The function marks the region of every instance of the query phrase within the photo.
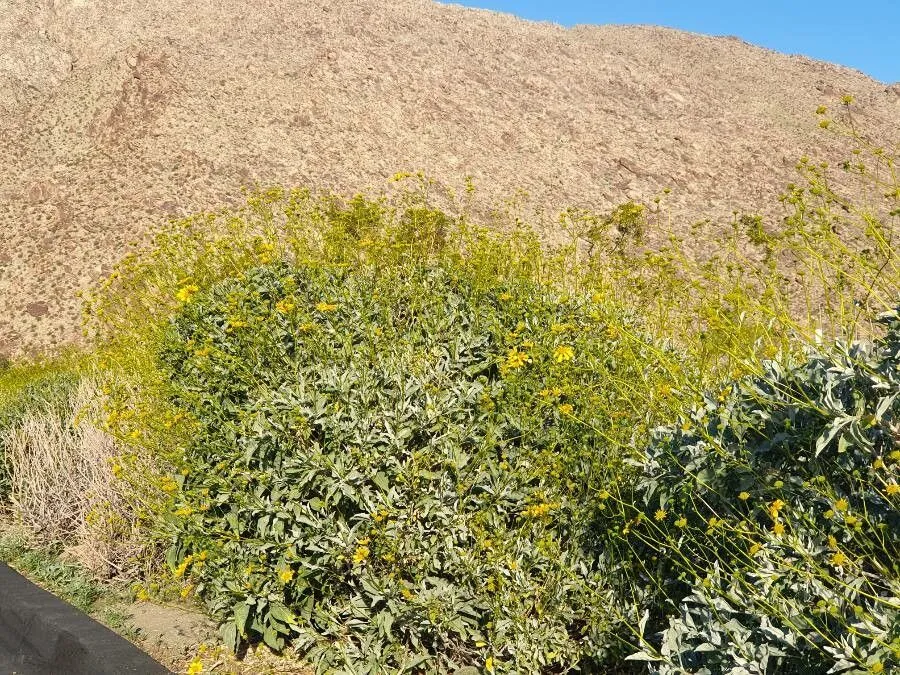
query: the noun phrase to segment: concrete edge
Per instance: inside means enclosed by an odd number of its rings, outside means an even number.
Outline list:
[[[124,638],[92,619],[84,613],[37,586],[4,564],[0,562],[0,630],[6,644],[33,654],[37,662],[49,672],[76,675],[115,675],[132,673],[143,675],[172,675],[170,671]]]

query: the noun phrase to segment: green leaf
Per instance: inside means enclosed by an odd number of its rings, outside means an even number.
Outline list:
[[[247,603],[242,601],[235,604],[233,609],[234,623],[240,635],[243,636],[246,634],[246,626],[250,611],[250,607]]]

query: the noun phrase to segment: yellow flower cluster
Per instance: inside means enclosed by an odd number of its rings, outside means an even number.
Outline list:
[[[561,345],[556,347],[553,353],[553,357],[556,362],[559,363],[570,361],[574,358],[574,349],[568,345]]]
[[[361,564],[369,558],[370,554],[370,550],[368,546],[364,545],[359,545],[355,551],[353,557],[353,563],[357,565]]]
[[[506,362],[506,367],[513,369],[521,368],[532,361],[531,357],[525,352],[519,350],[518,348],[514,347],[508,352]]]
[[[532,505],[526,508],[523,512],[523,516],[530,518],[542,518],[548,516],[551,512],[559,507],[558,503],[543,502],[541,503]]]
[[[277,302],[275,306],[276,311],[282,314],[287,314],[293,311],[296,305],[293,300],[289,298],[285,298]]]
[[[189,284],[181,287],[176,293],[176,297],[180,302],[185,303],[190,302],[199,290],[199,287],[193,284]]]
[[[315,306],[316,310],[323,313],[334,311],[338,306],[337,304],[333,304],[322,301],[323,302],[318,302]]]
[[[769,504],[768,510],[770,517],[774,520],[778,520],[780,511],[785,507],[785,503],[782,499],[777,499]]]
[[[179,485],[173,478],[169,476],[165,476],[161,482],[160,487],[164,492],[168,493],[172,493],[178,490]]]
[[[178,578],[183,577],[189,567],[194,559],[194,555],[188,555],[184,560],[173,572],[173,577]]]

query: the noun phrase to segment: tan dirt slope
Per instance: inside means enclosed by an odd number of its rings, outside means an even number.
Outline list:
[[[0,24],[0,354],[58,346],[78,335],[77,292],[122,255],[126,243],[168,217],[237,202],[241,187],[255,183],[305,184],[349,191],[381,186],[397,170],[418,169],[447,184],[458,185],[472,173],[486,201],[526,188],[536,202],[552,209],[571,204],[603,209],[629,198],[646,198],[671,186],[670,211],[678,224],[704,217],[729,218],[733,209],[770,212],[801,154],[839,160],[846,150],[816,127],[812,110],[851,91],[857,98],[858,118],[874,135],[890,140],[900,126],[900,91],[846,68],[760,49],[732,38],[713,38],[653,27],[562,27],[422,0],[4,0]]]

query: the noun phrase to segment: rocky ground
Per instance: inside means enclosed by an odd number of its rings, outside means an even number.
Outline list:
[[[126,244],[170,217],[239,202],[242,187],[257,184],[302,184],[348,191],[379,189],[396,170],[422,170],[446,186],[460,186],[465,176],[474,175],[484,205],[524,188],[535,205],[551,210],[574,204],[602,210],[628,199],[648,200],[669,186],[668,213],[676,230],[702,217],[729,220],[734,209],[780,217],[776,196],[792,178],[794,162],[804,153],[833,162],[845,156],[847,144],[817,128],[813,110],[852,92],[856,119],[875,138],[895,142],[900,124],[900,89],[838,66],[761,49],[732,38],[714,38],[654,27],[563,27],[423,0],[329,2],[320,0],[7,0],[0,20],[0,350],[7,355],[56,347],[77,338],[80,312],[76,291],[89,285],[123,254]]]

